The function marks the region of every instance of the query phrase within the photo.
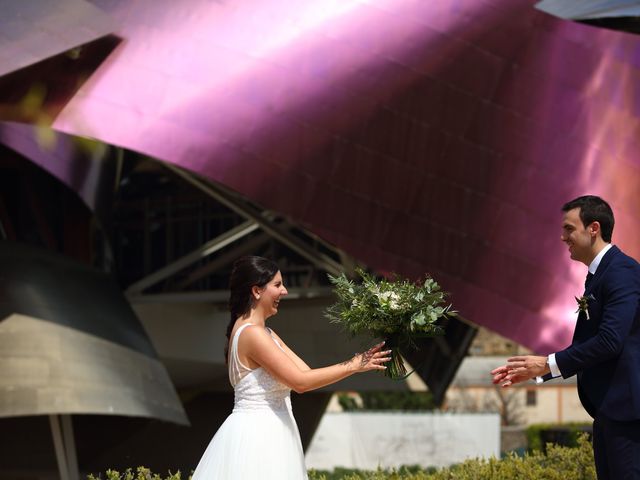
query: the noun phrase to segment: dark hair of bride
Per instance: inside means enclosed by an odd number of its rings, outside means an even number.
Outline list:
[[[257,286],[262,288],[268,284],[273,278],[279,270],[278,266],[271,260],[257,256],[244,256],[235,261],[231,272],[229,284],[230,295],[228,304],[230,313],[230,321],[227,327],[226,334],[226,342],[224,352],[226,361],[228,362],[228,357],[230,337],[235,321],[249,312],[252,306],[253,301],[252,292],[252,287]]]

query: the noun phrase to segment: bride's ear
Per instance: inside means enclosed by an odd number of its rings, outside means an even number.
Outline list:
[[[262,291],[262,289],[261,288],[257,286],[253,286],[251,289],[252,295],[252,300],[255,301],[259,300],[260,299],[260,295]]]

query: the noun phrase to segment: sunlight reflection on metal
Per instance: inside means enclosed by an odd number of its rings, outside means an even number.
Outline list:
[[[640,15],[640,2],[636,0],[596,0],[576,2],[568,2],[564,0],[542,0],[535,5],[536,8],[556,16],[567,19],[584,19],[609,17],[636,16]]]
[[[123,25],[119,34],[126,39],[86,84],[57,119],[55,128],[77,135],[86,135],[159,158],[224,184],[260,204],[289,216],[374,268],[414,277],[431,271],[452,294],[465,317],[539,351],[564,346],[574,324],[563,313],[582,283],[558,238],[561,204],[579,194],[594,193],[609,199],[619,220],[614,240],[631,255],[640,256],[640,219],[633,213],[640,188],[638,160],[640,128],[637,90],[640,60],[640,37],[559,20],[533,9],[530,0],[475,0],[444,2],[370,0],[340,4],[339,10],[324,10],[315,24],[312,2],[269,0],[253,8],[253,16],[236,3],[141,1],[135,3],[103,0],[95,2]]]

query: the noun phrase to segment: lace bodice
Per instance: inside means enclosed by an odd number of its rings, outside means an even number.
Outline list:
[[[234,412],[267,409],[275,411],[290,411],[291,407],[290,400],[290,388],[280,382],[261,367],[250,369],[241,363],[238,356],[238,340],[241,333],[244,329],[253,324],[245,324],[237,329],[231,341],[229,364],[229,377],[231,384],[234,388]],[[277,346],[282,349],[277,340],[272,337]]]

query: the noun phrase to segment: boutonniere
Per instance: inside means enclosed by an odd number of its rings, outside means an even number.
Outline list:
[[[578,305],[578,310],[577,308],[576,313],[583,312],[585,312],[586,316],[586,319],[589,320],[590,318],[588,307],[588,303],[592,300],[596,300],[592,293],[587,296],[575,297],[576,301]]]

